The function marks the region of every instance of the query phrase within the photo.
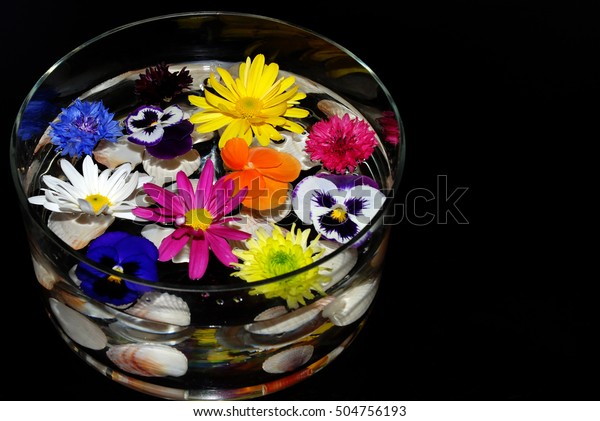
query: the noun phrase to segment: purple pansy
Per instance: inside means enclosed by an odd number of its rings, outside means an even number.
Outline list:
[[[183,111],[180,107],[175,105],[168,107],[164,110],[156,106],[149,106],[145,105],[138,108],[127,116],[124,122],[128,135],[128,140],[134,143],[146,146],[152,146],[158,144],[163,138],[166,128],[177,124],[183,121],[184,117]]]
[[[382,206],[385,200],[385,195],[379,191],[377,183],[368,176],[350,174],[344,175],[320,174],[313,176],[309,176],[298,183],[293,192],[292,199],[292,204],[295,214],[306,224],[313,224],[317,232],[325,238],[342,243],[346,243],[356,236],[363,228],[367,226]]]

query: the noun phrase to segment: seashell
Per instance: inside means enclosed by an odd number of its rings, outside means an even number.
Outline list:
[[[376,294],[378,288],[379,278],[368,281],[352,287],[340,294],[329,304],[322,310],[322,316],[329,319],[335,326],[346,326],[356,321],[365,314],[372,302]]]
[[[50,132],[50,127],[48,127],[42,135],[39,140],[34,150],[34,154],[38,153],[45,145],[51,144],[51,138],[49,134]],[[54,122],[58,121],[58,119],[54,119]]]
[[[186,329],[178,332],[168,333],[153,333],[137,329],[134,326],[118,321],[109,324],[109,332],[114,334],[116,342],[121,343],[128,342],[145,343],[149,342],[154,343],[173,346],[181,343],[187,340],[191,337],[192,329]]]
[[[254,321],[259,321],[271,319],[281,316],[287,313],[288,311],[286,307],[282,305],[278,306],[272,307],[260,313],[254,319]]]
[[[48,290],[52,290],[55,284],[63,279],[54,271],[49,267],[51,264],[47,259],[42,256],[38,256],[38,251],[32,249],[31,258],[32,258],[33,268],[36,278],[41,285]],[[46,265],[41,262],[42,260],[46,261]]]
[[[62,283],[53,290],[54,296],[60,301],[78,312],[90,317],[107,320],[114,319],[114,316],[109,311],[105,309],[104,305],[94,302],[81,295],[76,291],[70,291],[75,288],[66,283]],[[75,265],[70,272],[71,274],[76,267]]]
[[[126,162],[131,163],[132,168],[141,163],[145,148],[143,145],[139,145],[128,141],[126,136],[121,136],[117,142],[109,142],[105,140],[101,140],[96,147],[93,152],[94,159],[99,163],[109,168],[113,169]]]
[[[275,208],[259,210],[243,207],[240,214],[253,219],[256,221],[261,221],[266,224],[275,223],[279,222],[289,215],[292,210],[292,204],[291,193],[294,187],[289,183],[288,190],[285,202],[281,205]]]
[[[141,232],[141,235],[149,240],[150,240],[158,249],[163,239],[170,235],[176,229],[168,227],[164,227],[157,224],[149,224],[144,227]],[[190,245],[189,241],[171,260],[175,263],[185,263],[189,262]]]
[[[128,80],[133,81],[139,78],[141,71],[128,71],[107,80],[97,85],[80,95],[80,99],[84,99],[92,95],[96,95],[121,83],[127,83]]]
[[[144,153],[144,157],[142,163],[145,172],[149,175],[153,177],[153,182],[159,185],[175,181],[176,175],[181,169],[188,177],[200,168],[201,160],[199,153],[194,149],[192,149],[185,154],[173,159],[167,160],[154,157],[148,153]]]
[[[189,326],[191,317],[189,306],[183,299],[173,294],[156,292],[145,292],[132,307],[128,308],[125,312],[134,316],[155,321],[183,326]]]
[[[318,101],[317,105],[318,109],[329,117],[335,115],[341,118],[346,114],[348,114],[350,118],[356,118],[359,113],[355,110],[352,110],[348,107],[336,101],[325,99]]]
[[[130,344],[116,345],[109,348],[106,353],[107,357],[120,369],[129,373],[147,377],[162,377],[169,376],[178,377],[182,376],[187,372],[188,366],[188,361],[186,356],[180,351],[167,345],[150,343],[143,343],[139,344]]]
[[[313,303],[282,315],[281,316],[264,319],[245,325],[245,329],[252,333],[264,335],[276,335],[293,331],[311,323],[320,323],[320,314],[323,308],[332,302],[333,297],[324,297]]]
[[[284,350],[273,355],[268,358],[263,362],[262,367],[265,372],[276,374],[288,372],[300,367],[308,362],[312,356],[315,348],[311,345],[301,345]]]
[[[103,350],[107,345],[107,338],[102,329],[83,315],[72,309],[54,298],[49,298],[50,309],[67,336],[78,344],[84,347],[95,350]]]
[[[320,265],[321,271],[322,274],[330,277],[331,279],[328,283],[324,285],[324,289],[326,290],[337,284],[341,280],[354,268],[358,260],[358,251],[352,247],[344,250],[340,253]],[[339,248],[341,244],[334,241],[323,240],[319,243],[325,248],[324,256],[330,254]]]
[[[205,142],[211,140],[215,137],[215,133],[214,132],[204,133],[200,133],[195,130],[191,133],[193,145],[194,144]]]
[[[259,229],[263,229],[270,234],[274,229],[273,225],[270,222],[263,218],[257,213],[247,208],[242,208],[239,213],[233,216],[240,219],[238,221],[234,221],[227,223],[231,227],[249,233],[254,237]],[[246,245],[245,240],[230,240],[229,242],[232,248],[246,249]]]
[[[295,85],[298,86],[299,90],[307,94],[310,93],[319,93],[323,91],[323,87],[317,84],[311,80],[296,74],[293,74],[280,70],[280,76],[293,76],[295,79]]]
[[[320,165],[320,162],[311,160],[309,156],[305,151],[306,141],[308,137],[308,133],[299,134],[286,131],[282,131],[281,133],[285,140],[281,142],[271,142],[269,146],[278,151],[287,153],[295,157],[300,162],[302,170],[308,170],[316,166]]]
[[[75,250],[79,250],[87,246],[89,242],[104,233],[108,227],[112,224],[115,218],[109,215],[99,215],[97,216],[85,214],[76,214],[52,212],[49,217],[48,222],[48,226],[51,231],[55,233],[58,237]]]

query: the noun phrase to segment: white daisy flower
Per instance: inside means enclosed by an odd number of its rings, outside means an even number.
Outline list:
[[[82,249],[92,240],[105,232],[116,218],[135,220],[139,219],[131,212],[135,207],[142,204],[146,195],[141,189],[144,184],[151,181],[152,177],[136,172],[131,173],[132,165],[125,162],[114,169],[106,169],[101,172],[89,154],[84,158],[81,175],[67,159],[61,159],[60,164],[67,181],[48,175],[42,176],[42,181],[47,187],[42,189],[43,195],[33,196],[28,199],[31,204],[43,206],[52,212],[48,220],[49,229],[74,249]]]
[[[90,215],[111,215],[115,217],[132,220],[136,219],[131,210],[141,203],[138,189],[142,187],[144,183],[151,181],[152,177],[143,175],[137,172],[131,173],[131,164],[125,163],[114,169],[105,169],[101,173],[89,154],[83,161],[83,174],[80,174],[68,160],[62,158],[60,165],[69,182],[45,174],[42,179],[47,188],[43,188],[44,195],[29,197],[29,203],[40,205],[53,212],[66,213],[82,213]]]

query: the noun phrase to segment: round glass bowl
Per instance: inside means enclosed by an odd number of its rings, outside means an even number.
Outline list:
[[[269,17],[226,12],[201,12],[162,16],[125,25],[94,38],[61,59],[42,76],[23,103],[15,123],[10,148],[12,170],[30,245],[33,267],[50,316],[63,340],[86,362],[114,381],[147,394],[168,399],[209,400],[249,399],[273,393],[313,375],[335,359],[348,346],[363,327],[379,285],[390,227],[385,223],[403,170],[404,148],[400,118],[391,96],[374,73],[348,50],[313,32]]]

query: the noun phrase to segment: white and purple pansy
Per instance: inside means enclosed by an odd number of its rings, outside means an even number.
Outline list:
[[[379,189],[377,183],[370,177],[355,174],[335,175],[322,173],[302,179],[294,189],[292,196],[292,204],[295,214],[306,224],[312,224],[315,228],[324,238],[342,243],[346,243],[356,236],[373,218],[382,206],[386,197]]]
[[[184,118],[184,111],[177,105],[170,106],[163,110],[159,107],[150,105],[145,105],[138,108],[127,116],[124,122],[125,127],[129,135],[128,140],[134,143],[146,146],[152,146],[158,144],[163,138],[166,128],[173,126],[181,122]]]

